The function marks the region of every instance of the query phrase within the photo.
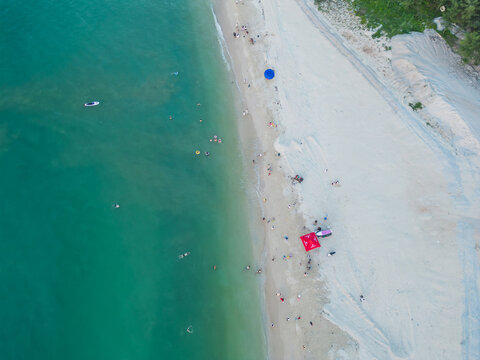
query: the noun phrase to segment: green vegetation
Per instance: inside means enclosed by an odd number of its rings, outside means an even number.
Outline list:
[[[454,47],[456,44],[458,40],[458,39],[450,30],[446,29],[445,29],[441,31],[437,31],[451,47]]]
[[[441,15],[438,3],[438,0],[356,0],[354,1],[349,0],[356,14],[360,16],[363,23],[367,24],[370,28],[379,28],[373,36],[377,37],[384,34],[390,37],[399,34],[407,33],[413,31],[422,31],[426,28],[430,28],[434,26],[432,19]]]
[[[460,54],[466,62],[471,61],[476,65],[480,64],[480,32],[473,32],[471,33],[466,33],[465,37],[460,43],[459,52]]]
[[[423,108],[423,104],[420,102],[416,102],[415,104],[411,103],[409,103],[409,106],[415,111],[419,110]]]
[[[478,32],[480,29],[480,0],[443,0],[443,4],[446,8],[445,15],[446,19],[456,24],[461,27],[466,31],[470,33],[474,32]]]
[[[459,42],[459,46],[458,50],[460,54],[466,62],[471,62],[476,65],[480,64],[480,0],[443,0],[442,4],[445,8],[444,18],[451,23],[453,23],[465,30],[465,38]]]
[[[465,39],[459,40],[448,28],[438,32],[447,42],[451,46],[457,49],[466,62],[470,62],[476,65],[480,64],[480,0],[344,0],[349,3],[354,11],[369,28],[378,30],[373,34],[373,38],[383,35],[390,37],[414,31],[422,32],[425,28],[435,28],[433,19],[440,16],[449,24],[455,24],[465,31]],[[320,6],[330,0],[315,0],[316,5]]]

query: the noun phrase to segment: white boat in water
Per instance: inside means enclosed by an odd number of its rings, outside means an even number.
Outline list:
[[[100,104],[100,102],[98,101],[94,101],[92,102],[88,102],[83,105],[86,107],[96,106]]]

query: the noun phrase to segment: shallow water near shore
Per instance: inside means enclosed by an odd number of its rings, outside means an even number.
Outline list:
[[[245,264],[254,264],[247,212],[246,187],[229,84],[208,0],[171,2],[130,1],[42,2],[29,1],[7,5],[0,17],[0,94],[0,281],[2,285],[0,301],[0,355],[1,359],[260,359],[266,356],[258,280],[253,272],[242,271]],[[102,104],[86,109],[82,103],[97,100]],[[216,134],[223,143],[208,141]],[[179,260],[178,255],[187,252],[191,255]]]

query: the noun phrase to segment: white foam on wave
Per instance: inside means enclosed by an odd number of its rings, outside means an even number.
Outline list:
[[[213,4],[210,4],[210,8],[214,19],[215,27],[217,31],[217,39],[220,46],[222,58],[227,67],[227,70],[230,71],[231,67],[226,55],[225,52],[227,53],[229,59],[231,59],[231,57],[228,51],[223,33],[223,32],[217,18],[213,8]]]

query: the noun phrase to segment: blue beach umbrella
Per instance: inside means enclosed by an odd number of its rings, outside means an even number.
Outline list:
[[[264,75],[266,79],[270,79],[269,80],[274,78],[275,74],[274,70],[270,69],[266,69],[268,70],[265,70]]]

